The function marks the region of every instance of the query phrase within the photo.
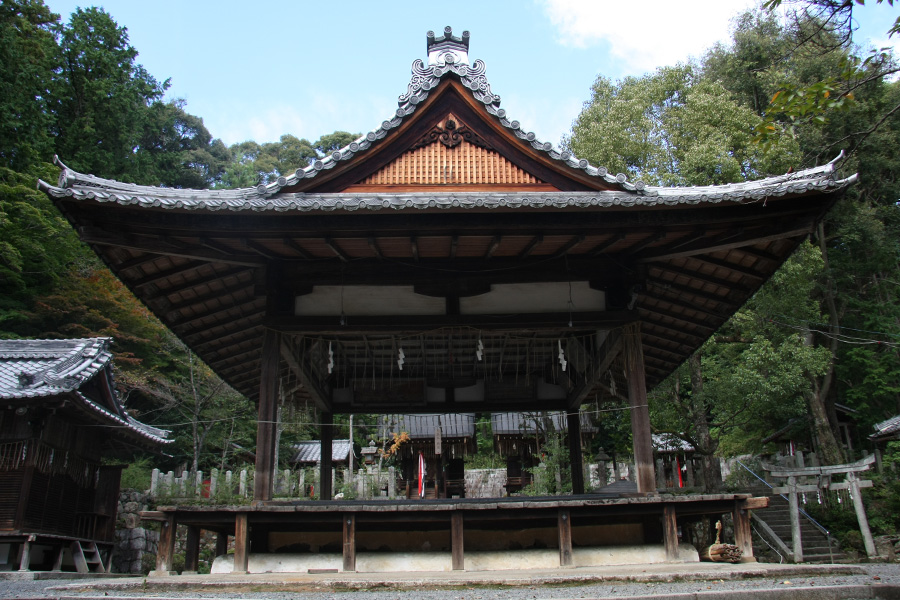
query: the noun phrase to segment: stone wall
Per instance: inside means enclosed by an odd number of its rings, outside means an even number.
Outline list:
[[[143,510],[147,510],[150,499],[149,494],[143,493],[133,490],[121,490],[118,506],[117,527],[115,534],[115,545],[112,558],[112,572],[141,574],[143,570],[142,561],[145,554],[151,554],[155,556],[159,539],[159,532],[142,527],[139,513]]]

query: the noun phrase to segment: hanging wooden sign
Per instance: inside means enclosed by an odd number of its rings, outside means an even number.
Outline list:
[[[440,427],[436,427],[434,431],[435,445],[435,455],[441,455],[442,451],[441,447],[442,441],[442,433]]]

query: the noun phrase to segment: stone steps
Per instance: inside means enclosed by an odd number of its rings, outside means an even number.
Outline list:
[[[804,563],[824,563],[845,561],[847,558],[834,541],[830,547],[827,536],[801,514],[800,524]],[[754,512],[755,516],[764,521],[789,549],[793,547],[789,503],[779,495],[772,495],[769,490],[752,490],[755,496],[768,496],[770,500],[770,507]]]

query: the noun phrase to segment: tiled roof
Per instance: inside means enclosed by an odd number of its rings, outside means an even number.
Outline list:
[[[112,360],[112,354],[108,349],[110,338],[66,340],[0,340],[0,398],[5,399],[48,396],[73,391],[92,378]]]
[[[671,188],[646,186],[642,181],[628,182],[625,174],[610,174],[605,167],[599,167],[538,139],[534,133],[526,131],[517,120],[511,120],[487,80],[485,62],[477,60],[470,64],[468,56],[469,36],[467,31],[458,39],[448,26],[440,38],[428,35],[428,64],[417,58],[412,65],[412,76],[405,93],[399,97],[397,110],[378,127],[342,148],[268,184],[233,190],[202,190],[161,188],[123,183],[76,172],[55,159],[62,169],[56,186],[39,180],[38,187],[52,196],[140,206],[200,210],[263,211],[309,211],[454,208],[488,207],[493,208],[620,206],[644,206],[690,204],[709,202],[758,200],[814,190],[828,192],[842,189],[854,182],[856,177],[835,181],[832,164],[751,182],[714,186]],[[422,104],[443,79],[454,76],[498,123],[536,151],[572,169],[581,171],[616,187],[616,191],[555,194],[538,193],[474,194],[461,193],[414,196],[403,194],[329,194],[279,193],[282,188],[310,179],[376,146]]]
[[[293,443],[292,448],[296,451],[292,460],[293,463],[318,463],[321,459],[321,441],[315,440]],[[349,456],[351,449],[350,439],[335,439],[332,443],[332,461],[343,463],[348,461]]]
[[[119,403],[112,387],[113,407],[101,406],[77,390],[107,368],[111,368],[112,353],[109,349],[111,338],[89,338],[66,340],[0,340],[0,399],[10,400],[32,398],[45,398],[64,394],[73,398],[80,407],[95,418],[126,428],[134,434],[156,443],[169,443],[174,440],[167,439],[169,432],[140,422],[131,417]]]
[[[680,187],[648,187],[642,191],[538,192],[440,192],[416,194],[404,193],[332,193],[324,194],[288,193],[265,196],[255,193],[253,189],[229,190],[191,190],[131,185],[78,173],[67,168],[57,158],[56,163],[63,167],[57,187],[39,180],[38,187],[53,197],[116,203],[142,207],[213,211],[303,212],[324,211],[460,209],[490,208],[495,209],[622,207],[641,207],[691,205],[708,203],[762,201],[788,195],[816,191],[827,193],[843,190],[856,181],[856,175],[840,180],[834,178],[834,162],[793,173],[746,182],[712,186]]]
[[[394,433],[407,432],[411,439],[429,439],[434,437],[434,432],[437,427],[441,428],[442,439],[457,438],[470,438],[475,436],[475,413],[462,413],[460,414],[399,414],[389,415],[383,418],[380,425],[381,436],[386,439]]]
[[[875,433],[870,435],[870,439],[880,439],[900,436],[900,414],[874,425]]]
[[[531,412],[504,412],[491,414],[491,422],[493,435],[524,435],[533,434],[537,431],[539,422],[542,429],[544,425],[544,414]],[[567,422],[564,413],[559,410],[545,413],[550,425],[554,431],[563,432],[567,431]],[[579,416],[582,433],[595,433],[598,429],[593,425],[588,414],[581,412]]]

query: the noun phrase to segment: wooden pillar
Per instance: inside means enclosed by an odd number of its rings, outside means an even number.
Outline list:
[[[849,471],[847,474],[847,480],[850,493],[867,554],[870,559],[875,558],[877,553],[869,526],[860,489],[860,481],[855,471]]]
[[[581,443],[581,432],[580,415],[577,409],[573,412],[567,412],[567,430],[571,469],[572,491],[573,494],[585,494],[582,450]]]
[[[733,522],[735,539],[735,543],[741,552],[741,562],[756,562],[753,552],[751,525],[751,514],[749,510],[742,507],[742,501],[736,501],[733,511]]]
[[[628,394],[631,411],[631,418],[637,489],[638,493],[648,494],[655,492],[655,479],[649,411],[647,398],[645,369],[639,322],[623,326],[623,345],[626,373],[628,384]]]
[[[248,518],[248,513],[237,513],[235,517],[234,554],[233,574],[245,574],[248,572],[250,543]]]
[[[33,540],[33,536],[29,536],[22,544],[20,560],[19,567],[19,571],[30,571],[31,544],[32,540]]]
[[[267,328],[264,333],[261,358],[256,455],[254,483],[254,501],[270,501],[273,495],[274,475],[276,467],[274,463],[277,427],[278,389],[279,384],[278,373],[280,355],[281,333]]]
[[[451,541],[452,563],[452,570],[464,570],[464,537],[463,514],[459,511],[455,511],[451,513]]]
[[[663,533],[666,556],[666,560],[671,562],[678,560],[678,540],[677,523],[675,507],[671,504],[664,505],[663,522]]]
[[[797,477],[792,475],[788,477],[789,497],[789,508],[791,525],[793,557],[795,563],[799,563],[803,562],[803,558],[802,540],[797,487]]]
[[[174,514],[167,514],[164,519],[160,524],[160,532],[157,551],[157,557],[155,575],[164,575],[171,574],[173,569],[173,560],[174,552],[176,523]]]
[[[215,555],[216,557],[226,555],[228,552],[228,533],[223,531],[219,531],[216,538]]]
[[[65,544],[59,544],[56,548],[56,555],[54,563],[52,569],[52,571],[56,572],[61,571],[63,561],[65,552]]]
[[[320,489],[319,500],[331,500],[333,497],[332,462],[333,434],[333,414],[329,412],[325,413],[321,413],[321,449],[320,472]]]
[[[193,525],[187,525],[187,534],[185,544],[185,562],[183,574],[196,574],[198,570],[199,560],[200,528]]]
[[[559,509],[558,514],[558,527],[559,545],[560,567],[569,567],[574,565],[573,555],[571,525],[570,511],[567,509]]]
[[[355,513],[344,513],[342,518],[343,540],[343,572],[356,572],[356,557],[355,534],[356,517]]]

